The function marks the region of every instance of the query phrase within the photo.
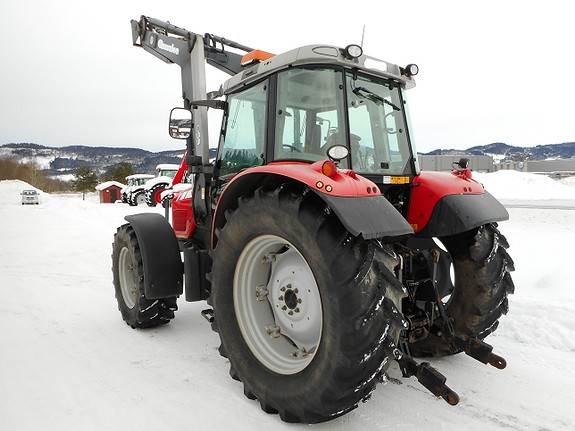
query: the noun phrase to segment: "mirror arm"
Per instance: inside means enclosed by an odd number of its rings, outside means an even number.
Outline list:
[[[190,104],[192,107],[192,109],[197,109],[197,107],[201,106],[205,106],[209,108],[217,109],[226,110],[229,104],[225,101],[217,100],[198,100],[196,101],[191,101]]]

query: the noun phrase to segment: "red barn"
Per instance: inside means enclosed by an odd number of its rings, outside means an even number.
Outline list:
[[[100,203],[113,203],[117,200],[121,199],[121,189],[127,186],[115,181],[109,181],[100,184],[96,186],[96,189],[99,193]]]

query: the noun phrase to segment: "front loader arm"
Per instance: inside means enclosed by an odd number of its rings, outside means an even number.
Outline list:
[[[225,47],[233,48],[247,53],[254,50],[252,48],[231,40],[222,37],[207,33],[202,36],[185,29],[157,19],[142,16],[139,21],[131,20],[133,45],[141,47],[166,63],[186,64],[196,41],[200,39],[203,46],[205,61],[212,66],[230,75],[234,75],[242,71],[241,64],[242,54],[226,51]]]
[[[163,21],[141,15],[140,21],[132,20],[131,24],[133,45],[140,47],[166,63],[179,65],[181,69],[182,93],[185,108],[191,109],[193,101],[207,100],[205,62],[231,75],[241,72],[241,54],[226,51],[225,46],[248,52],[251,48],[230,40],[218,36],[207,34],[203,36]],[[193,113],[193,132],[187,140],[187,148],[189,156],[201,156],[201,160],[206,164],[209,158],[208,118],[206,106],[197,106]]]

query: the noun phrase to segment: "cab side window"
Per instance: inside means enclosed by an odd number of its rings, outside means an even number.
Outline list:
[[[221,176],[236,173],[245,168],[262,165],[264,160],[266,128],[267,92],[267,80],[244,91],[229,96],[225,135],[218,156]]]

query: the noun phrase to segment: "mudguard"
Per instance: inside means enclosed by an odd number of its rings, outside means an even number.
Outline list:
[[[440,237],[454,235],[488,223],[509,220],[509,214],[502,204],[498,201],[487,191],[482,194],[458,195],[447,195],[440,199],[435,206],[428,222],[422,230],[418,232],[418,236],[427,237]]]
[[[142,213],[125,217],[136,233],[142,257],[144,276],[144,291],[146,299],[157,299],[177,296],[183,293],[183,269],[178,242],[170,225],[165,218],[158,214],[150,213]]]
[[[408,235],[413,234],[413,229],[396,209],[384,196],[362,197],[336,197],[316,192],[335,213],[348,231],[355,236],[361,235],[364,239],[371,239],[378,238],[384,240],[401,237]]]
[[[413,227],[417,235],[421,237],[439,237],[452,235],[464,232],[487,223],[507,220],[509,217],[506,209],[473,178],[470,170],[460,170],[449,173],[443,172],[423,172],[413,179],[408,216],[408,221]]]
[[[269,180],[272,176],[281,177],[283,181],[293,181],[306,186],[320,197],[332,209],[349,232],[355,236],[361,235],[364,239],[401,237],[415,233],[412,227],[386,198],[382,196],[376,185],[368,179],[348,170],[339,170],[335,176],[329,178],[321,173],[322,160],[311,164],[302,162],[279,162],[244,170],[232,179],[219,197],[214,217],[212,236],[212,247],[217,243],[215,232],[225,224],[225,210],[236,205],[237,198],[254,190],[265,181]]]

